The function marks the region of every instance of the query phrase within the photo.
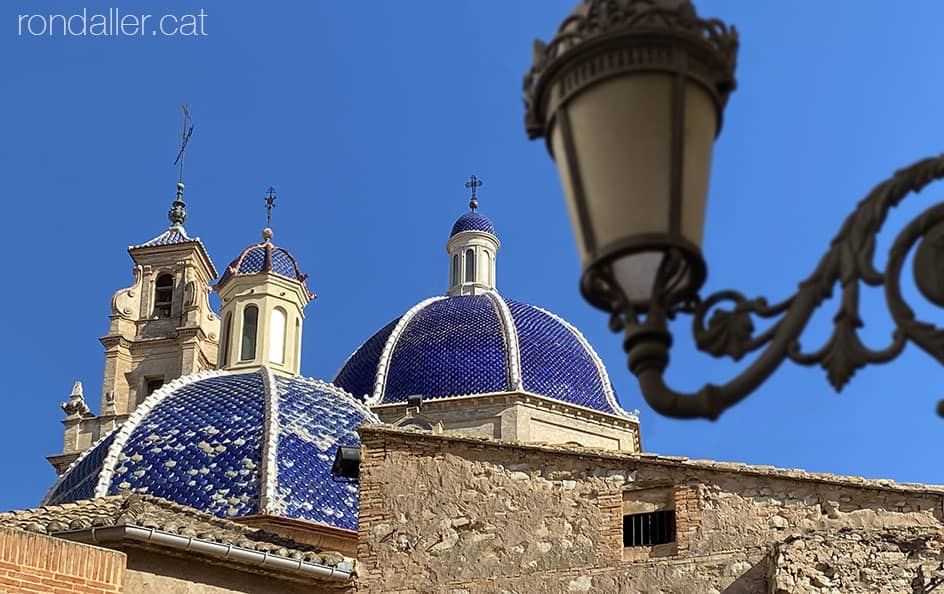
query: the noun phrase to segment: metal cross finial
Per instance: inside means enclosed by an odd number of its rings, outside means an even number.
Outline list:
[[[181,146],[174,164],[179,166],[179,174],[176,198],[172,204],[171,208],[168,212],[168,217],[172,224],[176,226],[181,226],[186,221],[187,215],[185,208],[185,204],[182,199],[184,187],[183,181],[184,161],[185,151],[193,131],[193,126],[189,111],[188,104],[182,104],[183,114],[183,122]]]
[[[178,183],[182,183],[183,177],[185,152],[193,131],[193,127],[188,105],[185,103],[182,104],[183,115],[182,136],[181,146],[174,164],[179,166],[179,178]]]
[[[477,209],[478,205],[476,194],[477,188],[483,186],[483,181],[479,179],[474,175],[470,176],[470,180],[465,183],[465,188],[471,188],[470,207],[473,211]]]
[[[276,195],[276,191],[274,187],[270,186],[267,190],[267,195],[265,199],[266,207],[266,215],[267,219],[266,228],[270,227],[271,223],[271,211],[275,206]]]

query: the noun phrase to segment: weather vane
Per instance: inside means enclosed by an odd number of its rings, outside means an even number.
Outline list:
[[[181,146],[174,164],[179,166],[179,178],[178,183],[182,183],[183,177],[185,152],[193,131],[193,127],[188,105],[185,103],[182,104],[183,115],[182,138]]]
[[[275,206],[276,195],[276,191],[274,187],[270,186],[267,190],[267,195],[265,199],[266,217],[267,222],[265,227],[269,228],[271,225],[271,211]]]
[[[483,181],[479,179],[474,175],[470,176],[470,180],[465,183],[465,188],[471,188],[470,207],[473,211],[477,209],[478,205],[476,194],[477,188],[483,186]]]

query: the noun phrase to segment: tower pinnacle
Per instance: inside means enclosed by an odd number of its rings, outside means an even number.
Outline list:
[[[183,116],[183,120],[181,138],[181,145],[174,163],[179,169],[176,198],[168,212],[168,217],[173,226],[182,226],[186,220],[187,214],[185,208],[185,204],[182,199],[184,187],[183,180],[185,153],[193,131],[193,127],[188,105],[184,103],[182,104]]]
[[[184,188],[184,184],[178,181],[176,198],[172,204],[171,208],[168,212],[168,218],[174,226],[182,226],[188,217],[185,209],[185,204],[182,199]]]
[[[462,215],[456,220],[446,247],[449,256],[450,270],[448,295],[474,295],[495,289],[495,261],[500,244],[492,223],[487,217],[478,212],[477,189],[483,185],[482,181],[473,174],[464,186],[472,191],[469,204],[471,211]]]

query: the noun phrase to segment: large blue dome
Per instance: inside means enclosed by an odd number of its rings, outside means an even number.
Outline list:
[[[338,479],[329,473],[337,447],[360,444],[355,429],[362,423],[379,421],[367,408],[338,387],[312,379],[281,377],[264,368],[250,373],[203,372],[175,380],[148,397],[122,426],[91,447],[62,475],[43,501],[44,506],[115,494],[127,490],[154,495],[223,517],[269,514],[310,521],[350,530],[357,528],[358,486]]]
[[[403,402],[411,395],[438,398],[513,391],[532,393],[602,412],[623,416],[628,415],[619,405],[601,360],[578,330],[559,317],[543,309],[503,297],[493,290],[481,295],[433,297],[420,303],[379,331],[355,351],[335,377],[334,383],[358,397],[366,399],[372,404]]]

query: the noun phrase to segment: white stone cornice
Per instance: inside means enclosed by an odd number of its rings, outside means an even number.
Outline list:
[[[422,301],[406,312],[400,319],[387,339],[377,365],[373,394],[366,404],[371,405],[382,403],[386,386],[386,382],[390,364],[397,341],[409,323],[419,312],[432,303],[445,299],[445,296],[435,296]]]

